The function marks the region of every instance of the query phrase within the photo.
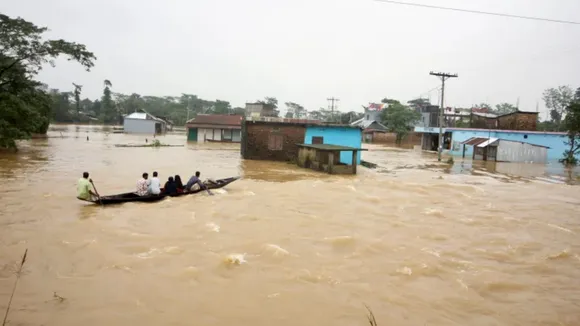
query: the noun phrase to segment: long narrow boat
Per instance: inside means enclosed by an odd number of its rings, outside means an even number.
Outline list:
[[[100,205],[104,205],[119,204],[129,202],[156,202],[170,196],[165,194],[157,195],[139,196],[133,192],[114,195],[102,196],[98,200],[90,201],[89,202]],[[208,189],[217,189],[222,188],[235,181],[239,179],[239,177],[230,177],[232,178],[219,179],[212,182],[205,181],[204,184]],[[181,193],[171,196],[172,197],[177,197],[190,195],[198,193],[207,190],[203,189],[198,189],[189,192]]]

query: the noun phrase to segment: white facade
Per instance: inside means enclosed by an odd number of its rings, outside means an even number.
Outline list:
[[[166,131],[166,124],[164,121],[144,112],[135,112],[124,117],[123,128],[124,133],[150,134],[154,134],[163,133]]]
[[[224,129],[212,128],[214,129],[206,128],[198,128],[198,132],[197,139],[198,142],[209,141],[224,141],[241,142],[241,129]]]

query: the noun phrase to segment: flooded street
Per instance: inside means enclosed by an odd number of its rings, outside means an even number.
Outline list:
[[[211,144],[161,148],[117,148],[114,144],[144,143],[145,136],[101,133],[99,129],[69,126],[49,134],[64,137],[24,142],[18,154],[0,154],[0,311],[5,312],[23,251],[28,247],[28,258],[11,306],[10,325],[201,325],[230,326],[237,325],[318,326],[367,325],[365,303],[372,309],[379,325],[580,325],[580,187],[525,177],[515,178],[495,173],[447,173],[461,168],[461,163],[449,168],[436,165],[432,155],[409,151],[370,150],[362,158],[380,165],[376,170],[361,168],[357,176],[330,176],[302,169],[290,164],[240,160],[239,145]],[[222,178],[241,175],[242,179],[208,197],[207,193],[164,200],[153,204],[133,203],[107,207],[88,205],[76,199],[76,182],[84,170],[89,171],[100,195],[132,191],[142,172],[158,171],[163,183],[169,175],[180,174],[185,180],[199,169],[203,178]],[[158,138],[163,144],[185,144],[185,135],[170,135]],[[513,167],[504,166],[505,174],[513,174]]]

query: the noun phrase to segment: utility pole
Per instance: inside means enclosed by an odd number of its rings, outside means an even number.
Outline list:
[[[442,82],[441,95],[441,106],[439,114],[439,129],[438,152],[438,161],[441,161],[443,142],[443,131],[442,133],[443,125],[444,109],[445,81],[450,78],[456,78],[459,76],[456,74],[452,74],[430,71],[430,75],[436,76],[440,78]]]
[[[327,99],[327,100],[331,102],[330,106],[331,114],[331,119],[334,119],[334,115],[335,103],[336,102],[340,101],[340,99],[332,97]]]

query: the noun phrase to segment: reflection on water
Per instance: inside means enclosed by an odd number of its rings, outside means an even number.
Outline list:
[[[284,163],[240,160],[239,145],[189,143],[183,147],[159,148],[115,148],[114,144],[141,143],[153,136],[104,133],[96,126],[65,126],[58,126],[48,134],[65,136],[24,142],[18,154],[0,154],[0,245],[0,312],[6,307],[21,253],[28,247],[29,255],[8,317],[13,324],[48,325],[280,325],[365,325],[365,303],[372,308],[380,325],[580,325],[577,303],[580,299],[580,221],[580,188],[556,183],[550,168],[486,162],[456,161],[453,165],[439,164],[433,154],[371,146],[362,158],[380,166],[374,170],[360,168],[358,176],[329,176]],[[153,204],[131,203],[108,207],[89,205],[76,199],[76,180],[84,170],[89,171],[101,195],[131,191],[143,171],[158,171],[162,180],[179,173],[184,180],[198,170],[204,179],[242,175],[242,179],[208,197],[207,193],[164,200]],[[158,137],[163,143],[186,144],[185,134],[172,134]],[[54,301],[53,292],[67,299],[60,303]]]

